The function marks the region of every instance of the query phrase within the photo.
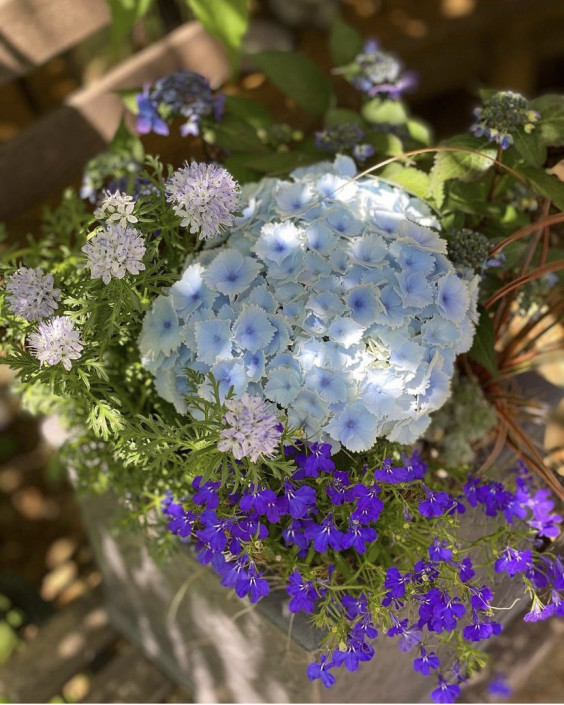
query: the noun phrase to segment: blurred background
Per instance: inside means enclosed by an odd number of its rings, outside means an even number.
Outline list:
[[[64,187],[79,185],[84,164],[109,144],[124,109],[116,90],[143,86],[145,82],[209,56],[210,72],[218,85],[228,79],[228,66],[214,42],[189,28],[190,13],[184,0],[157,0],[143,20],[135,23],[132,32],[116,40],[107,0],[0,0],[0,221],[4,221],[9,240],[23,242],[28,233],[37,234],[44,205],[57,205]],[[337,12],[366,37],[376,37],[383,49],[397,54],[419,77],[419,88],[406,98],[414,114],[431,123],[438,139],[469,127],[480,87],[516,90],[531,98],[541,93],[564,92],[564,3],[560,0],[293,0],[253,0],[251,27],[244,46],[250,56],[243,61],[241,76],[228,84],[225,91],[258,98],[279,116],[298,127],[317,128],[316,118],[303,114],[266,83],[263,75],[253,67],[252,52],[267,48],[304,52],[329,71],[331,66],[327,43],[328,27]],[[51,462],[52,448],[60,442],[60,432],[52,422],[39,423],[19,412],[17,403],[8,393],[9,373],[0,365],[0,684],[14,666],[14,654],[40,638],[50,617],[94,592],[100,581],[64,471]],[[52,680],[51,702],[75,702],[101,695],[92,686],[116,653],[129,649],[109,627],[96,650],[78,648],[71,665]],[[551,627],[532,679],[509,698],[509,702],[563,702],[564,678],[558,651],[564,644],[558,625]],[[143,138],[146,149],[177,165],[190,156],[180,135],[164,138],[152,134]],[[154,674],[154,702],[186,702],[186,698]],[[345,104],[350,86],[338,81],[337,89]],[[120,701],[137,702],[131,693]]]

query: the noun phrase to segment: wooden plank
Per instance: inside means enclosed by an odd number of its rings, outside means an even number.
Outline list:
[[[71,604],[51,618],[38,632],[38,636],[20,651],[5,665],[0,670],[0,692],[11,702],[44,703],[60,691],[63,686],[78,672],[88,667],[98,654],[118,639],[118,635],[109,622],[107,613],[102,604],[100,591],[98,590]]]
[[[102,150],[114,135],[125,109],[116,90],[138,87],[161,76],[182,68],[194,70],[206,76],[215,87],[229,77],[229,65],[218,43],[206,34],[199,23],[189,22],[149,47],[125,61],[91,86],[73,93],[67,100],[64,106],[28,127],[0,148],[0,220],[7,220],[58,188],[65,186],[80,176],[87,161]]]
[[[176,687],[160,670],[149,661],[132,644],[126,644],[112,660],[96,674],[92,681],[87,696],[80,702],[91,703],[162,703],[172,694]]]
[[[22,75],[75,45],[87,37],[110,24],[111,16],[106,0],[0,0],[0,84]]]

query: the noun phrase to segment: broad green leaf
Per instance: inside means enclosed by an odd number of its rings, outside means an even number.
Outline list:
[[[517,130],[514,135],[514,144],[515,148],[521,157],[525,160],[528,165],[539,167],[543,165],[546,160],[546,147],[542,144],[539,132],[535,130],[530,135],[521,130]]]
[[[225,111],[227,115],[232,115],[242,119],[255,128],[264,128],[270,126],[273,122],[273,117],[269,110],[262,104],[250,99],[240,96],[231,96],[227,95],[225,99]]]
[[[241,184],[259,181],[263,174],[260,171],[253,169],[248,166],[248,161],[257,155],[249,153],[233,153],[226,158],[225,162],[225,166],[236,180]]]
[[[564,146],[564,95],[545,95],[531,101],[531,107],[540,113],[541,117],[535,128],[540,131],[542,141],[545,145],[556,146]]]
[[[330,127],[336,124],[345,123],[355,123],[361,126],[365,125],[365,123],[361,116],[355,111],[342,108],[330,108],[324,116],[324,123],[325,127]]]
[[[259,140],[256,129],[246,121],[233,115],[226,115],[220,123],[210,125],[206,125],[203,131],[203,137],[206,142],[234,152],[244,152],[261,153],[268,152],[268,148]]]
[[[245,164],[249,167],[263,173],[272,174],[281,174],[289,172],[298,167],[308,165],[314,163],[319,160],[319,155],[314,153],[294,150],[286,152],[279,152],[272,154],[258,156],[254,156]]]
[[[387,133],[374,133],[367,136],[364,141],[372,145],[378,154],[389,156],[397,156],[404,153],[404,149],[401,140],[395,135]]]
[[[295,53],[276,51],[266,51],[251,55],[254,63],[261,69],[275,86],[307,111],[314,114],[324,114],[331,106],[333,97],[331,84],[326,74],[308,57]]]
[[[407,120],[407,127],[410,137],[414,140],[421,143],[426,146],[431,145],[432,137],[431,128],[425,123],[418,120]]]
[[[238,71],[240,56],[240,49],[243,38],[247,31],[249,20],[249,0],[186,0],[195,17],[200,21],[208,33],[220,41],[225,47],[229,60],[234,72]]]
[[[361,110],[361,113],[364,119],[373,124],[387,124],[398,125],[405,124],[408,120],[408,115],[405,106],[399,101],[375,98],[365,103]]]
[[[520,173],[527,178],[534,190],[551,200],[553,204],[557,206],[560,210],[564,210],[564,183],[555,176],[550,174],[543,169],[538,168],[531,166],[526,166],[519,169]]]
[[[130,33],[136,22],[142,18],[147,13],[154,0],[107,0],[112,14],[112,35],[116,41],[122,39]]]
[[[382,173],[382,177],[394,182],[416,195],[423,198],[428,192],[429,188],[429,175],[422,171],[413,167],[406,167],[400,164],[394,163],[384,169]]]
[[[341,19],[337,17],[332,24],[329,39],[329,46],[334,66],[340,66],[352,62],[356,56],[361,52],[363,45],[363,39],[356,30]]]
[[[497,376],[498,372],[495,349],[495,334],[492,321],[487,311],[482,311],[476,331],[472,347],[468,354],[471,359],[477,362],[481,365],[493,375]]]
[[[461,149],[458,151],[445,150],[437,152],[430,175],[430,193],[440,207],[444,200],[444,183],[451,179],[459,179],[463,181],[471,181],[493,166],[492,158],[496,157],[497,151],[495,147],[483,140],[479,140],[469,135],[461,135],[444,142],[445,147]]]

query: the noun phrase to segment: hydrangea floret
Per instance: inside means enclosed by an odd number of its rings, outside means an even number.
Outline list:
[[[168,295],[157,298],[145,321],[139,344],[143,360],[156,379],[157,390],[181,412],[185,412],[186,368],[211,375],[218,381],[223,399],[230,387],[238,398],[245,392],[268,400],[283,410],[289,426],[301,429],[309,439],[356,451],[369,450],[380,436],[404,443],[414,442],[430,422],[429,414],[448,398],[455,355],[470,348],[476,320],[476,278],[459,276],[446,256],[446,243],[439,235],[436,221],[426,204],[397,188],[371,178],[356,179],[353,160],[339,156],[334,162],[296,170],[289,181],[270,179],[245,189],[244,214],[235,224],[226,243],[193,259]],[[174,183],[186,182],[185,170],[171,178]],[[198,391],[210,397],[206,382]]]

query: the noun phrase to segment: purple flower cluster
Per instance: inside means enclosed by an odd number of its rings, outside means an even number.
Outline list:
[[[198,136],[200,129],[200,122],[203,117],[212,116],[215,120],[219,120],[223,114],[224,98],[222,94],[214,96],[208,80],[199,74],[186,70],[181,70],[157,80],[153,86],[146,86],[141,94],[137,95],[138,114],[137,119],[137,131],[142,134],[153,132],[163,135],[169,135],[168,121],[179,117],[186,120],[179,130],[182,136],[193,135]]]
[[[540,534],[553,537],[561,520],[546,490],[536,490],[530,476],[521,469],[512,492],[498,482],[469,477],[460,496],[429,488],[424,482],[427,466],[416,452],[398,466],[387,459],[377,469],[345,470],[336,467],[329,444],[300,442],[284,448],[285,456],[295,464],[294,472],[269,486],[252,483],[231,495],[222,483],[195,478],[189,500],[178,504],[168,495],[163,504],[169,530],[185,540],[191,538],[200,562],[211,565],[221,577],[221,584],[254,603],[269,593],[270,588],[259,546],[265,542],[284,543],[292,557],[291,570],[285,574],[289,611],[313,614],[325,609],[338,626],[338,639],[308,668],[307,675],[329,687],[335,683],[334,668],[356,671],[360,663],[374,658],[373,642],[381,629],[388,638],[396,638],[400,650],[413,652],[413,669],[424,676],[434,675],[438,680],[431,696],[438,703],[454,702],[460,693],[460,685],[466,678],[464,662],[451,666],[433,650],[442,636],[454,633],[471,645],[497,636],[503,627],[493,619],[493,591],[475,571],[473,560],[484,561],[478,550],[474,556],[467,555],[471,548],[453,543],[448,533],[439,534],[445,516],[453,523],[458,512],[482,510],[489,520],[511,524],[518,518]],[[406,571],[395,565],[388,566],[379,590],[368,589],[367,583],[359,581],[358,588],[339,586],[344,577],[338,568],[340,562],[362,562],[367,551],[382,541],[391,540],[383,526],[381,539],[375,526],[390,502],[396,508],[398,496],[408,496],[413,513],[404,508],[403,517],[430,537],[422,546],[426,555]],[[564,615],[564,566],[560,558],[535,554],[531,547],[502,547],[495,557],[494,570],[533,588],[533,603],[526,622]],[[541,601],[535,591],[549,593],[548,600]],[[304,561],[314,551],[319,560]]]
[[[362,142],[366,136],[363,129],[356,122],[340,122],[315,133],[315,144],[316,148],[331,154],[341,154],[351,152],[354,157],[357,161],[364,161],[370,157],[376,152],[371,144]]]

